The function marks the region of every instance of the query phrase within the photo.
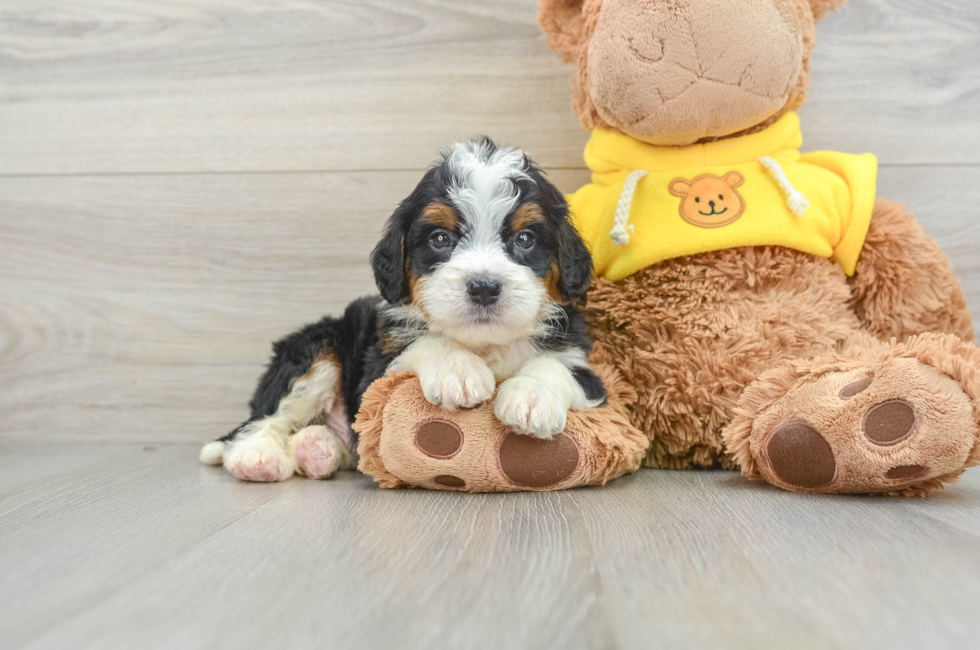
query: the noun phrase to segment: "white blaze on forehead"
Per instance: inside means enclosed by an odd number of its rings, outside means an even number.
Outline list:
[[[449,198],[462,215],[465,223],[463,235],[464,244],[469,246],[480,245],[487,246],[500,245],[499,233],[507,216],[516,209],[519,198],[518,188],[514,181],[529,178],[525,165],[525,157],[522,151],[511,148],[496,148],[487,142],[473,141],[454,145],[447,155],[446,164],[451,176]]]
[[[426,318],[429,331],[449,337],[464,345],[477,346],[506,344],[520,338],[533,336],[541,330],[543,305],[548,301],[546,288],[530,268],[517,263],[507,255],[502,234],[505,220],[518,206],[520,194],[516,181],[530,181],[525,154],[520,150],[496,147],[489,142],[475,141],[455,145],[445,153],[445,169],[448,175],[448,198],[461,217],[461,237],[448,260],[439,264],[417,284],[415,299]],[[497,302],[489,309],[475,305],[467,291],[468,281],[480,276],[500,281],[501,289]]]

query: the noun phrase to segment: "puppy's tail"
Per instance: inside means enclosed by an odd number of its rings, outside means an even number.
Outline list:
[[[204,464],[216,466],[222,464],[224,449],[224,442],[218,440],[207,443],[203,446],[200,452],[199,457],[200,462]]]

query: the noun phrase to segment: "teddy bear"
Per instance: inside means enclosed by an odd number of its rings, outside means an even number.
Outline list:
[[[643,464],[652,468],[738,468],[749,478],[797,492],[927,495],[980,461],[980,357],[966,300],[948,259],[905,207],[876,196],[877,162],[873,156],[823,152],[803,154],[798,114],[810,85],[816,23],[846,0],[539,0],[539,22],[552,49],[573,65],[573,110],[591,135],[584,154],[593,181],[568,197],[576,226],[592,250],[597,278],[587,296],[587,318],[595,344],[635,392],[625,404],[630,422],[650,440]]]

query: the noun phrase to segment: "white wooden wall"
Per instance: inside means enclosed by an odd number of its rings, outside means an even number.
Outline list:
[[[208,440],[237,424],[274,338],[373,289],[367,258],[385,218],[412,187],[441,145],[482,133],[529,150],[566,191],[587,181],[580,156],[586,139],[569,108],[569,74],[535,26],[535,0],[5,0],[0,7],[0,438],[167,441]],[[980,7],[976,0],[855,0],[819,25],[813,89],[802,115],[807,148],[873,152],[881,159],[880,195],[909,204],[951,255],[975,310],[980,306]]]

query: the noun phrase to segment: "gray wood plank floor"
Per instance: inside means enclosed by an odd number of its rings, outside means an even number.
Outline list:
[[[298,478],[275,485],[242,484],[219,469],[197,466],[195,445],[0,442],[0,645],[5,648],[451,648],[963,648],[975,646],[976,605],[980,588],[980,474],[968,474],[964,481],[929,500],[801,496],[747,483],[734,473],[645,471],[602,488],[543,494],[465,495],[408,490],[380,491],[365,477],[349,472],[323,483]]]
[[[535,0],[126,0],[5,0],[0,7],[0,648],[630,648],[961,648],[974,646],[980,583],[980,469],[930,500],[807,497],[750,484],[734,473],[642,472],[604,487],[557,494],[466,495],[377,490],[369,480],[349,472],[332,481],[250,486],[196,462],[197,444],[238,423],[273,339],[373,289],[366,258],[386,217],[447,142],[481,133],[527,149],[566,191],[587,182],[581,154],[586,137],[570,110],[567,67],[548,51],[535,23]],[[980,309],[980,158],[980,4],[974,0],[854,0],[818,26],[813,89],[801,114],[807,150],[872,151],[881,159],[880,195],[908,204],[952,258],[974,311]]]

